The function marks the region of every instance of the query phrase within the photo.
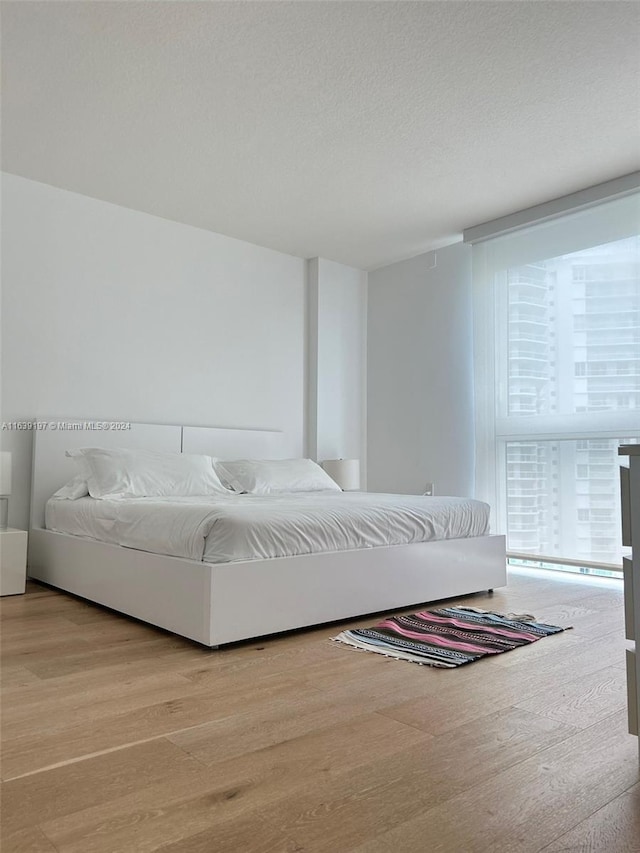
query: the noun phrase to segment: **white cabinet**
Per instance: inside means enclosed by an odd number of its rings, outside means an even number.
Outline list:
[[[24,593],[26,581],[27,531],[9,528],[0,532],[0,595],[4,596]]]
[[[640,657],[637,645],[640,634],[640,445],[629,445],[619,448],[620,455],[629,457],[629,467],[621,467],[622,535],[623,544],[632,547],[632,556],[623,560],[625,608],[625,635],[629,643],[626,656],[628,711],[629,731],[637,736],[639,732],[640,704]]]

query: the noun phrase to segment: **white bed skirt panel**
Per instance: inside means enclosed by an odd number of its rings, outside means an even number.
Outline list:
[[[240,640],[396,608],[405,607],[504,586],[506,582],[505,536],[486,536],[253,561],[211,564],[160,555],[35,528],[30,533],[29,577],[212,647]]]

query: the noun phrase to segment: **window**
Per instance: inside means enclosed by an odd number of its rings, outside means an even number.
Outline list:
[[[587,277],[586,272],[586,267],[582,265],[577,264],[572,268],[573,281],[585,281]]]
[[[475,331],[476,335],[477,495],[492,505],[494,531],[506,533],[508,551],[556,559],[581,560],[585,564],[621,565],[618,444],[640,441],[640,195],[636,194],[473,245]]]

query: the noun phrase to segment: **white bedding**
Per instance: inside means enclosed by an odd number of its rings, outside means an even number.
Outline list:
[[[452,539],[487,535],[489,527],[489,508],[487,504],[467,498],[433,497],[366,493],[313,492],[267,496],[245,495],[98,500],[88,497],[73,501],[50,498],[46,507],[46,527],[52,530],[161,554],[214,563],[251,560],[320,552],[369,548],[440,539]]]

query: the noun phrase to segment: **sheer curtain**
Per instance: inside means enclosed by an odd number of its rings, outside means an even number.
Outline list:
[[[476,405],[477,496],[491,504],[495,531],[506,533],[509,553],[554,562],[573,561],[585,566],[617,566],[621,564],[618,443],[640,441],[640,193],[636,193],[473,244],[474,334]]]

